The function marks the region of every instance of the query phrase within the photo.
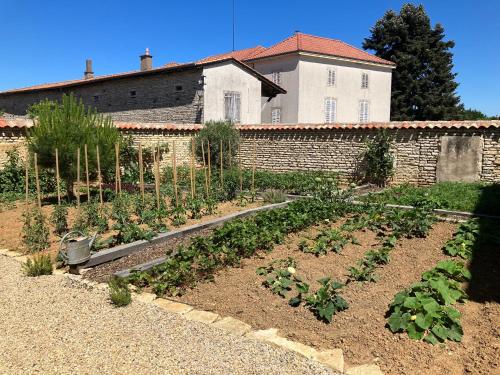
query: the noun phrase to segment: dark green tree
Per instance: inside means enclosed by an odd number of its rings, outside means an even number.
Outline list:
[[[83,182],[84,160],[84,144],[88,146],[89,170],[95,178],[97,167],[96,148],[98,144],[99,149],[101,169],[104,176],[113,174],[115,159],[115,143],[121,141],[121,136],[109,117],[105,117],[99,114],[93,109],[85,107],[82,101],[78,101],[73,95],[63,95],[61,102],[57,102],[45,100],[31,107],[29,113],[34,119],[34,126],[29,129],[27,141],[30,151],[38,154],[38,162],[41,167],[51,169],[55,168],[55,149],[58,148],[60,176],[66,181],[69,196],[73,195],[73,184],[76,179],[77,149],[80,148],[81,174]]]
[[[391,120],[445,120],[460,119],[462,107],[456,89],[458,85],[455,81],[456,74],[452,72],[453,66],[453,55],[451,51],[455,44],[452,40],[445,41],[444,28],[439,23],[432,27],[430,19],[422,5],[404,4],[399,14],[391,10],[386,12],[384,16],[376,22],[375,26],[371,30],[371,37],[364,39],[363,48],[375,51],[377,56],[395,63],[397,68],[393,71],[392,81]]]
[[[200,131],[196,138],[196,154],[201,160],[202,154],[202,140],[204,143],[204,147],[205,155],[207,155],[207,141],[210,142],[210,154],[212,167],[217,168],[220,164],[220,143],[222,140],[223,154],[223,163],[224,167],[228,167],[230,163],[229,156],[230,154],[232,160],[237,153],[240,140],[239,133],[232,122],[222,121],[208,121]],[[229,143],[231,146],[231,152],[229,153]]]

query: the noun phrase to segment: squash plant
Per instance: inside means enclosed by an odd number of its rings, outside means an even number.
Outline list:
[[[350,242],[354,244],[360,244],[352,235],[342,233],[342,231],[338,229],[327,229],[320,232],[316,237],[315,241],[313,245],[309,245],[306,240],[302,240],[299,244],[299,249],[306,253],[311,253],[317,256],[324,255],[329,251],[333,251],[336,253],[340,253],[346,244]]]
[[[320,289],[315,293],[306,297],[306,307],[314,313],[318,319],[331,323],[333,315],[348,308],[348,304],[343,297],[338,294],[338,290],[342,288],[343,284],[337,282],[332,280],[328,277],[317,280],[321,285]]]

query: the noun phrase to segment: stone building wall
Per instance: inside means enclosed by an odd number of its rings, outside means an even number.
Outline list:
[[[197,68],[184,71],[172,72],[158,72],[144,76],[137,76],[118,78],[90,83],[84,85],[11,94],[0,94],[0,109],[7,113],[20,116],[25,115],[28,107],[45,99],[54,100],[59,100],[63,93],[73,93],[76,97],[81,98],[86,106],[96,108],[98,112],[111,116],[114,120],[136,122],[202,123],[203,119],[203,88],[198,82],[202,74],[202,68]]]

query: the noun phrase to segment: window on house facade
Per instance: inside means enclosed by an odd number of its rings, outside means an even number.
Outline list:
[[[93,100],[96,104],[99,100],[99,95],[94,95],[93,98]]]
[[[361,86],[362,89],[367,89],[369,86],[369,78],[368,73],[362,73],[362,77]]]
[[[369,120],[369,102],[366,100],[361,100],[359,103],[359,121],[362,122],[368,122]]]
[[[271,122],[272,124],[276,124],[281,122],[281,108],[273,108],[271,114]]]
[[[282,81],[281,80],[281,72],[273,72],[272,75],[272,80],[275,84],[280,85],[281,85]]]
[[[329,86],[335,86],[336,80],[336,70],[334,69],[328,69],[328,73],[327,84]]]
[[[228,120],[234,122],[240,122],[241,104],[241,97],[240,92],[230,91],[225,91],[224,94],[224,116],[225,120]]]
[[[336,99],[330,97],[326,97],[328,98],[325,98],[325,123],[331,123],[335,122],[336,118]]]
[[[130,92],[129,90],[129,97],[132,98],[136,98],[137,93],[136,92],[135,90],[131,90]]]
[[[183,86],[181,85],[176,85],[175,88],[176,91],[182,91],[183,90]]]

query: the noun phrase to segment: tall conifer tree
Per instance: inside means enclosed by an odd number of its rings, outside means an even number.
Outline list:
[[[456,74],[452,72],[453,64],[453,55],[451,51],[455,44],[453,41],[445,41],[444,29],[439,23],[432,27],[430,19],[422,5],[405,4],[398,14],[391,10],[386,12],[384,16],[376,22],[375,26],[371,30],[371,36],[364,41],[363,48],[375,51],[376,55],[384,59],[392,61],[397,64],[392,77],[391,120],[445,120],[460,119],[463,108],[456,93],[456,89],[458,85],[455,81]]]

